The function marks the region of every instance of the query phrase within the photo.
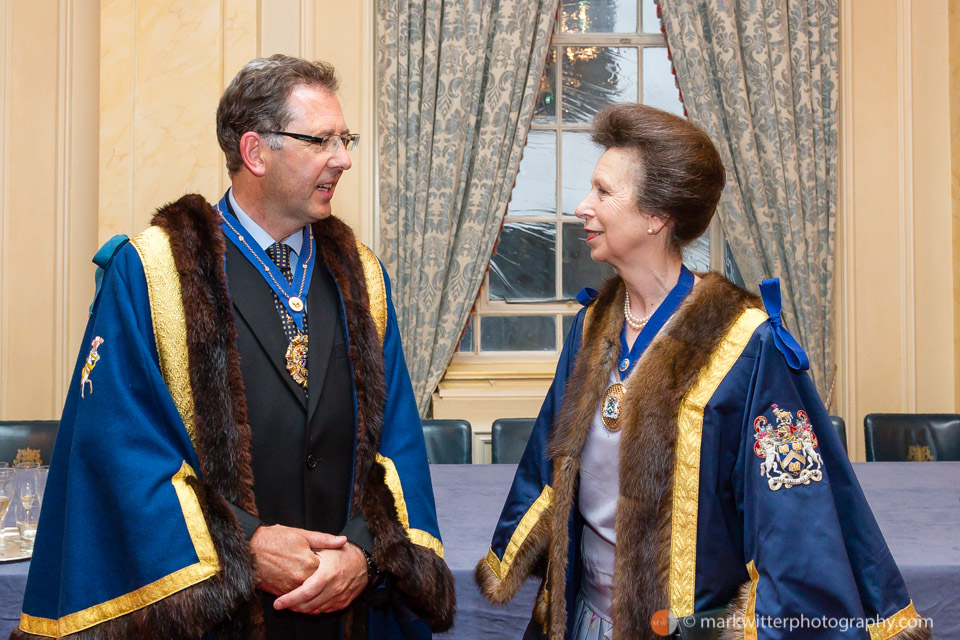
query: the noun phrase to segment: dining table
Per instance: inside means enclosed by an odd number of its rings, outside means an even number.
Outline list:
[[[936,639],[960,639],[960,462],[871,462],[852,465],[918,611],[932,622]],[[483,598],[474,581],[474,567],[487,553],[491,537],[516,469],[516,465],[496,464],[459,465],[431,465],[431,473],[446,561],[454,574],[458,604],[453,628],[434,637],[443,640],[464,640],[520,638],[528,622],[538,584],[529,579],[508,605],[493,605]],[[17,623],[29,566],[26,561],[0,563],[0,638],[6,638]]]

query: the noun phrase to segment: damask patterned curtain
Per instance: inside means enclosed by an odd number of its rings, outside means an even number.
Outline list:
[[[558,0],[380,0],[378,10],[379,183],[381,236],[380,253],[393,282],[393,298],[420,414],[428,409],[430,397],[449,362],[475,300],[496,239],[517,172],[535,104]]]
[[[718,211],[732,254],[746,282],[754,286],[765,277],[780,277],[784,300],[784,321],[810,355],[812,378],[825,400],[830,394],[835,376],[832,314],[838,147],[838,0],[659,0],[662,22],[688,117],[708,132],[721,154],[729,177]]]

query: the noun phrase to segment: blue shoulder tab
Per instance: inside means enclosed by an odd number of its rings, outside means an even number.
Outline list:
[[[116,253],[129,239],[127,235],[123,234],[112,236],[97,252],[91,261],[97,266],[95,274],[95,293],[89,311],[92,314],[94,306],[101,290],[103,277],[107,267]]]
[[[576,296],[577,301],[583,306],[588,306],[598,297],[598,291],[589,287],[584,287]]]
[[[761,296],[768,315],[773,332],[774,342],[779,351],[783,354],[788,365],[795,370],[809,370],[809,361],[806,354],[798,342],[784,327],[781,319],[782,301],[778,277],[762,281],[760,285]]]

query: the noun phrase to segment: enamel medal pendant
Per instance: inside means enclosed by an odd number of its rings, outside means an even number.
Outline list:
[[[620,429],[619,420],[621,402],[625,393],[625,386],[621,383],[615,383],[606,389],[601,408],[601,417],[604,427],[611,432],[615,432]]]
[[[286,364],[286,368],[295,382],[305,389],[307,388],[308,360],[308,336],[303,334],[298,334],[289,344],[285,354]]]

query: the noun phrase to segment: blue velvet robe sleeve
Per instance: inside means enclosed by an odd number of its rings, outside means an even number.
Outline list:
[[[567,380],[572,373],[575,357],[580,347],[587,308],[583,308],[579,313],[565,340],[553,381],[546,395],[521,459],[491,542],[491,562],[495,557],[500,566],[490,566],[502,581],[510,569],[510,564],[504,560],[508,546],[522,544],[523,540],[518,538],[518,527],[528,513],[525,529],[519,532],[519,536],[524,536],[535,525],[540,513],[549,505],[552,473],[547,447],[557,413],[561,408]]]
[[[135,248],[128,243],[119,250],[105,276],[85,332],[57,436],[24,600],[22,626],[25,631],[75,632],[139,608],[213,575],[218,569],[215,552],[212,565],[203,555],[214,548],[202,517],[193,490],[183,482],[184,474],[199,474],[197,458],[183,423],[160,373],[144,272]],[[93,368],[84,368],[98,340]]]
[[[408,520],[408,529],[414,542],[432,547],[442,558],[443,554],[423,432],[401,343],[396,315],[391,299],[391,292],[388,276],[384,270],[384,279],[386,287],[387,323],[383,347],[384,368],[387,393],[379,453],[397,469]]]
[[[387,310],[387,324],[384,337],[383,350],[386,396],[378,461],[385,469],[387,483],[393,495],[399,518],[413,544],[423,546],[443,559],[444,552],[440,535],[423,431],[402,348],[395,310],[392,303],[389,279],[381,264],[385,286]],[[412,640],[426,640],[432,637],[429,625],[400,603],[395,602],[387,615],[383,610],[372,610],[370,618],[370,637]]]
[[[869,638],[866,623],[892,618],[911,604],[904,583],[859,485],[845,451],[814,386],[805,372],[791,369],[775,346],[769,322],[757,329],[759,345],[749,390],[734,481],[743,528],[743,555],[755,594],[756,637],[763,639],[798,638]],[[816,439],[816,447],[801,447],[808,425]],[[771,434],[765,443],[758,443],[763,432]]]

